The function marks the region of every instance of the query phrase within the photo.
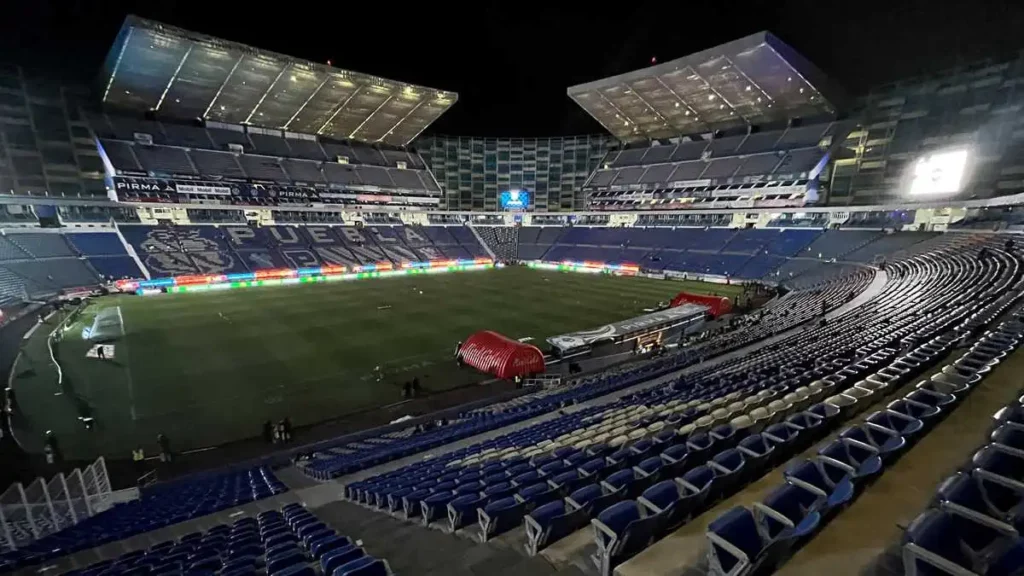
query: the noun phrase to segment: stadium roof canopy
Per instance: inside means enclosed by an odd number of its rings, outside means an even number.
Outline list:
[[[151,111],[171,117],[249,125],[338,138],[406,145],[457,101],[457,94],[335,68],[192,32],[129,15],[125,21],[104,65],[102,93],[103,104],[139,111]]]
[[[703,133],[746,125],[768,124],[795,118],[817,118],[834,117],[842,96],[812,64],[783,42],[767,32],[760,32],[692,55],[620,75],[567,88],[568,95],[616,137],[625,142]]]

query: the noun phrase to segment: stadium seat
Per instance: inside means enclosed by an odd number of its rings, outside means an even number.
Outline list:
[[[627,500],[615,504],[602,511],[591,521],[595,528],[595,541],[597,549],[594,555],[594,560],[602,576],[610,576],[614,567],[648,546],[653,540],[658,521],[655,516],[643,517],[642,510],[635,501]]]
[[[963,515],[953,511],[932,509],[922,514],[908,526],[903,539],[903,556],[904,570],[908,574],[1014,574],[1024,563],[1024,543],[1016,531],[1007,531],[1005,526],[980,517]]]
[[[589,507],[577,507],[566,500],[557,500],[538,507],[524,517],[526,536],[526,550],[532,557],[551,543],[560,539],[585,526],[589,517]]]
[[[507,497],[491,502],[483,508],[478,509],[478,520],[480,528],[481,538],[484,542],[519,525],[526,511],[527,505],[526,503],[514,497]]]

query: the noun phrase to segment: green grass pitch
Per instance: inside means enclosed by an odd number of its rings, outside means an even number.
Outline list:
[[[683,290],[732,296],[741,290],[736,286],[530,270],[521,266],[486,271],[146,297],[119,295],[93,300],[58,345],[57,354],[65,373],[67,392],[57,396],[56,373],[49,361],[45,337],[59,321],[54,318],[28,341],[15,368],[14,382],[31,430],[21,435],[25,446],[38,450],[45,429],[55,430],[67,457],[127,456],[138,443],[151,447],[158,432],[168,434],[177,450],[193,449],[257,435],[264,420],[290,416],[298,426],[401,400],[401,384],[417,375],[428,393],[485,380],[471,369],[458,370],[451,358],[454,344],[477,330],[492,329],[514,338],[531,337],[544,349],[546,337],[629,318]],[[114,361],[85,358],[91,343],[81,339],[81,332],[102,308],[120,306],[126,335],[115,343]],[[85,411],[93,415],[97,428],[87,434],[76,417]],[[382,365],[385,379],[377,383],[372,371]]]

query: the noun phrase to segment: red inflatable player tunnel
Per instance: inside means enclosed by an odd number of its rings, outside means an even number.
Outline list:
[[[458,354],[462,362],[483,372],[492,374],[499,378],[505,379],[542,373],[545,369],[543,353],[535,346],[513,340],[493,331],[480,331],[472,335],[462,344]]]
[[[730,299],[726,297],[695,294],[685,292],[681,292],[671,300],[671,306],[674,307],[687,303],[692,303],[709,307],[709,313],[717,318],[721,315],[729,313],[732,309],[732,303]]]

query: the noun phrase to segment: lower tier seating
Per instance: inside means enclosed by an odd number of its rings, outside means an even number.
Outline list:
[[[994,415],[988,442],[975,451],[964,468],[940,484],[931,507],[907,526],[902,543],[903,571],[909,575],[937,574],[964,575],[1018,574],[1024,564],[1024,540],[1021,535],[1024,524],[1024,394]],[[954,408],[984,377],[984,368],[990,367],[1024,339],[1024,329],[1019,321],[1006,323],[975,345],[958,367],[929,389],[942,393],[945,401],[934,418],[940,418]]]
[[[595,565],[604,574],[723,497],[733,493],[797,451],[819,441],[840,422],[862,412],[891,390],[908,382],[932,366],[964,336],[984,326],[1021,295],[1021,265],[1016,257],[1002,251],[980,260],[977,246],[919,253],[888,264],[888,282],[879,295],[837,317],[742,356],[699,369],[668,385],[637,392],[597,410],[589,407],[479,444],[345,486],[345,497],[363,505],[424,524],[439,522],[452,531],[473,526],[484,541],[525,523],[527,550],[533,553],[590,522],[594,525]],[[806,473],[824,474],[830,482],[838,482],[835,471],[878,473],[873,456],[905,447],[903,419],[887,412],[876,415],[873,424],[849,429],[839,441],[828,447]],[[913,392],[902,405],[908,418],[918,418],[916,406],[935,404],[928,384]],[[782,315],[787,306],[776,305],[771,313]],[[818,466],[823,462],[834,463],[835,470]],[[828,283],[809,292],[830,290]]]
[[[96,563],[83,569],[67,572],[68,576],[113,576],[135,574],[216,574],[223,576],[245,576],[263,574],[270,576],[389,576],[391,571],[386,561],[369,556],[362,547],[345,536],[339,535],[299,504],[291,504],[279,510],[262,512],[256,518],[246,517],[229,524],[218,524],[203,532],[190,533],[173,540],[163,541],[144,550],[126,553],[117,558]]]
[[[15,567],[35,564],[147,532],[282,493],[288,490],[268,468],[255,468],[246,470],[227,472],[216,472],[156,485],[143,490],[138,500],[116,505],[77,524],[13,551],[0,555],[0,564],[5,562]]]
[[[910,393],[869,416],[862,424],[843,430],[836,440],[820,449],[814,458],[791,464],[784,473],[786,482],[750,508],[741,506],[729,510],[709,524],[707,534],[709,543],[708,562],[712,574],[744,575],[772,570],[814,535],[902,455],[951,412],[979,385],[1000,360],[1019,346],[1024,335],[1024,323],[1017,317],[983,336],[970,350],[927,380],[920,381]],[[1022,499],[1005,485],[991,462],[1002,457],[999,441],[975,455],[973,472],[956,474],[939,489],[939,508],[928,511],[912,523],[905,534],[904,553],[906,574],[1008,574],[1019,568],[1024,557],[1024,543],[1014,527],[1001,521],[1008,518],[1005,505]],[[993,434],[996,439],[1014,441],[1012,424]],[[1004,497],[995,509],[988,504],[1001,488]],[[994,480],[991,493],[980,491],[986,479]],[[1011,474],[1010,482],[1020,481],[1022,474]]]

